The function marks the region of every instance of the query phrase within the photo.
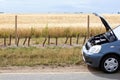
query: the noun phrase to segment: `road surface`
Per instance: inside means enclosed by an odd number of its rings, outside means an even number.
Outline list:
[[[0,73],[0,80],[120,80],[120,73],[112,74],[108,74],[96,72],[93,73],[89,72],[69,72],[65,73],[66,72],[62,73]]]

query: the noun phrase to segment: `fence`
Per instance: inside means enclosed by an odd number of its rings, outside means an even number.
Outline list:
[[[68,44],[72,45],[72,41],[75,36],[76,38],[76,44],[79,44],[79,39],[80,37],[84,37],[83,41],[84,43],[87,35],[87,39],[88,38],[92,35],[94,35],[100,33],[101,33],[102,29],[103,26],[98,18],[93,15],[89,14],[63,14],[59,15],[55,14],[51,14],[35,15],[23,15],[17,14],[19,15],[0,15],[0,20],[1,18],[0,25],[1,29],[0,30],[0,37],[3,38],[4,38],[4,46],[6,46],[7,44],[7,39],[9,39],[9,41],[8,45],[12,45],[11,44],[13,39],[15,39],[15,45],[17,45],[18,47],[21,38],[24,38],[23,43],[21,44],[25,45],[27,41],[28,45],[29,46],[30,46],[31,38],[36,37],[36,38],[43,37],[45,38],[42,43],[42,44],[44,47],[46,43],[48,40],[48,45],[52,44],[51,43],[51,38],[55,38],[55,44],[58,45],[58,41],[59,37],[65,37],[64,45],[65,44],[68,42],[68,39],[70,43]],[[100,28],[94,30],[94,29],[96,26]],[[96,33],[96,30],[100,30],[98,31]],[[91,26],[93,26],[93,30],[92,28]],[[7,29],[9,30],[6,30]]]

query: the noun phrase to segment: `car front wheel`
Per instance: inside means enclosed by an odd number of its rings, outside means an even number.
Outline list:
[[[105,72],[110,73],[114,73],[118,71],[120,66],[120,61],[119,63],[120,60],[117,56],[113,55],[108,55],[110,56],[106,56],[105,59],[104,57],[101,63],[101,69]]]

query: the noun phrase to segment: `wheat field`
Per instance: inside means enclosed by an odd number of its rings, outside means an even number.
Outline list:
[[[60,37],[59,36],[63,37],[67,35],[71,36],[75,36],[77,34],[81,34],[81,36],[84,36],[87,32],[88,19],[88,15],[90,16],[90,33],[94,35],[105,31],[104,28],[103,24],[101,23],[100,19],[92,14],[4,14],[0,14],[0,37],[2,37],[12,35],[14,36],[15,26],[15,16],[17,15],[17,22],[18,32],[18,36],[23,37],[32,35],[35,36],[39,37],[40,36],[45,36],[50,35],[54,37],[56,36]],[[103,14],[104,18],[105,17],[112,27],[114,27],[120,24],[120,15],[118,14]]]

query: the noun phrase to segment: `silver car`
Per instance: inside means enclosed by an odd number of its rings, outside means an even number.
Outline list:
[[[90,38],[88,40],[84,45],[82,50],[83,58],[87,65],[92,66],[90,67],[95,67],[99,68],[105,72],[109,73],[113,73],[118,71],[120,67],[120,26],[115,27],[117,28],[112,29],[108,23],[102,16],[96,15],[97,16],[98,16],[104,25],[106,29],[106,32],[102,34],[97,35]]]

